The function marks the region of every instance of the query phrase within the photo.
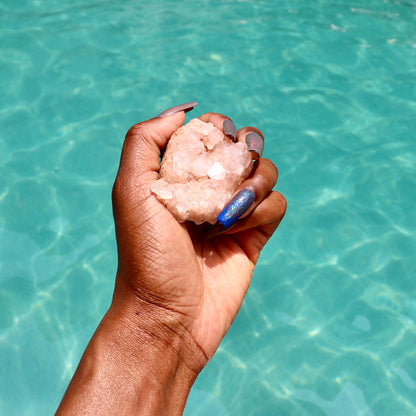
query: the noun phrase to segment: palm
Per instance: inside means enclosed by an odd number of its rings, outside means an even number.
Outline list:
[[[186,316],[186,324],[195,339],[208,356],[212,356],[239,309],[249,285],[255,262],[260,250],[255,249],[256,243],[264,244],[267,240],[263,233],[255,229],[245,231],[243,235],[223,235],[207,240],[202,235],[201,227],[197,227],[192,224],[178,224],[161,204],[154,199],[151,203],[150,212],[159,212],[154,216],[155,228],[164,231],[155,233],[148,257],[157,252],[157,259],[151,260],[159,264],[159,275],[152,279],[153,273],[141,273],[141,276],[146,276],[146,286],[157,295],[159,299],[163,299],[164,307]],[[244,248],[239,242],[239,238],[244,240]],[[141,278],[137,285],[143,285],[143,279]]]

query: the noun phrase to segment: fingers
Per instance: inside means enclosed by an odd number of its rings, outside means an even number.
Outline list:
[[[226,233],[238,233],[253,228],[260,227],[265,235],[269,238],[273,233],[284,217],[287,207],[287,202],[283,195],[276,191],[272,191],[259,203],[251,213],[251,214],[238,221],[233,228]]]
[[[275,165],[269,159],[263,158],[258,161],[251,175],[240,185],[239,189],[249,189],[254,195],[254,202],[250,208],[242,215],[242,217],[246,216],[250,212],[269,194],[277,182],[278,176],[278,171]]]
[[[278,193],[272,193],[272,190],[277,181],[278,173],[276,166],[270,160],[261,158],[264,148],[264,137],[261,131],[254,127],[244,127],[237,131],[232,121],[227,117],[221,114],[215,113],[206,113],[199,118],[205,122],[210,122],[223,131],[225,135],[235,142],[239,141],[245,143],[253,158],[257,163],[253,164],[253,170],[251,174],[240,186],[235,195],[224,208],[217,218],[218,222],[216,226],[207,233],[208,239],[233,228],[230,232],[234,233],[236,229],[240,230],[248,228],[254,224],[258,225],[262,222],[278,223],[284,214],[286,202],[283,196]],[[278,204],[273,205],[274,201]]]
[[[286,200],[279,192],[272,192],[256,209],[252,214],[226,234],[233,234],[233,239],[236,240],[251,261],[256,264],[261,251],[282,220],[286,210]]]
[[[260,250],[271,236],[280,223],[284,216],[287,208],[287,202],[283,195],[276,191],[270,191],[263,200],[259,201],[251,211],[249,215],[243,217],[227,228],[226,228],[219,222],[205,232],[205,238],[209,239],[222,234],[232,234],[243,243],[246,239],[245,231],[251,231],[257,229],[257,234],[258,244],[256,248]]]
[[[234,124],[231,119],[221,114],[217,113],[206,113],[199,117],[200,120],[207,123],[210,122],[220,130],[224,132],[224,135],[230,139],[235,142],[237,141],[237,135],[236,128]]]
[[[218,129],[222,130],[226,136],[235,142],[240,141],[247,144],[248,149],[252,154],[253,160],[257,160],[262,156],[264,148],[264,137],[261,131],[254,127],[245,127],[237,131],[234,124],[230,118],[218,113],[206,113],[200,117],[201,121],[210,122],[215,125]]]
[[[217,113],[206,113],[201,116],[198,118],[202,121],[206,123],[211,123],[215,126],[222,131],[223,131],[223,125],[224,121],[228,120],[232,121],[229,118],[221,114]]]
[[[277,168],[270,160],[261,158],[264,146],[264,139],[261,131],[253,127],[245,127],[237,131],[232,121],[226,116],[216,113],[206,113],[199,118],[203,121],[212,123],[233,141],[245,142],[257,162],[253,164],[253,170],[251,174],[240,186],[235,195],[218,217],[220,232],[228,231],[234,225],[232,232],[236,230],[243,230],[252,226],[267,223],[273,224],[284,216],[286,200],[280,194],[271,192],[278,178]],[[138,197],[144,197],[150,192],[145,185],[154,181],[157,177],[160,166],[160,155],[170,137],[185,122],[185,112],[193,108],[197,103],[192,102],[166,110],[157,117],[134,125],[128,132],[122,150],[120,165],[113,191],[113,197],[123,194],[128,195],[134,194]],[[137,180],[140,175],[140,181]]]
[[[254,127],[244,127],[237,132],[237,140],[247,143],[248,150],[252,153],[253,160],[257,160],[262,157],[264,149],[264,137],[261,131]]]
[[[271,191],[277,181],[278,175],[277,169],[271,161],[263,158],[258,161],[253,172],[246,180],[242,182],[235,195],[231,200],[224,208],[217,218],[218,222],[226,229],[229,229],[239,218],[243,218],[255,209],[266,197]]]

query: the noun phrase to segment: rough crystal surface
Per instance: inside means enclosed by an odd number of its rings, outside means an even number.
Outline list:
[[[252,166],[252,159],[245,143],[240,142],[234,143],[211,123],[205,123],[198,119],[194,119],[177,130],[170,139],[162,160],[158,179],[151,185],[151,189],[179,221],[192,221],[198,224],[204,222],[215,223],[218,215],[231,198],[242,181],[250,174]]]

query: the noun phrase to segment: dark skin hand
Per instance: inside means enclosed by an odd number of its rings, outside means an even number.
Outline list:
[[[158,178],[160,155],[172,133],[184,123],[185,113],[181,111],[166,117],[158,117],[135,125],[128,131],[123,147],[119,169],[113,190],[113,204],[119,262],[112,304],[89,344],[56,414],[127,415],[182,415],[190,389],[198,374],[214,354],[236,315],[247,291],[255,265],[262,249],[283,218],[286,208],[286,201],[280,193],[272,190],[277,180],[277,169],[271,161],[261,158],[257,161],[250,177],[243,182],[239,189],[249,189],[256,195],[254,204],[232,229],[208,239],[206,227],[188,223],[180,224],[150,190],[151,183]],[[204,121],[209,121],[221,129],[227,117],[213,112],[199,117]],[[261,135],[260,131],[250,126],[237,131],[237,139],[243,141],[248,132],[254,131]]]

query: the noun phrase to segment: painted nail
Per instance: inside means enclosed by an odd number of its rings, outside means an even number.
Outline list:
[[[227,229],[231,226],[251,207],[255,200],[255,196],[253,192],[247,189],[244,189],[234,196],[217,217],[218,222],[225,228]]]
[[[233,121],[228,119],[223,122],[223,128],[225,136],[229,138],[234,142],[236,142],[236,129],[234,123],[232,122]]]
[[[184,104],[172,107],[164,111],[157,116],[160,117],[164,117],[169,116],[181,111],[187,112],[191,110],[196,106],[197,106],[197,102],[193,101],[194,102],[189,102]]]
[[[246,143],[249,151],[256,153],[252,156],[257,156],[258,159],[262,156],[264,149],[264,140],[258,133],[254,132],[251,132],[246,135]]]

